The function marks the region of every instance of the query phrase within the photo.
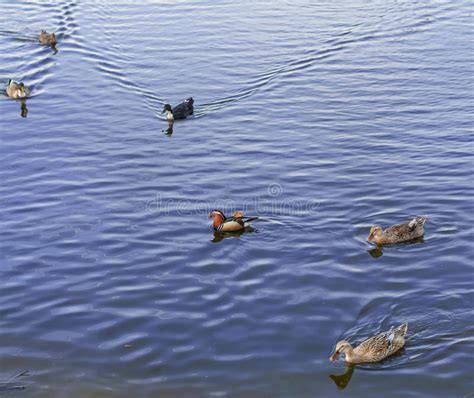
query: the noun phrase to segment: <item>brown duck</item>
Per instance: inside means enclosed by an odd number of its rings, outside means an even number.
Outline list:
[[[57,44],[57,42],[56,37],[54,33],[49,33],[43,30],[42,30],[39,35],[39,42],[44,45],[49,45],[53,46]]]
[[[6,91],[6,93],[10,98],[15,99],[25,99],[29,93],[29,89],[25,86],[23,82],[17,82],[10,79],[7,84]]]
[[[338,342],[334,352],[330,357],[330,361],[335,361],[340,354],[344,354],[346,362],[354,364],[369,363],[378,362],[394,354],[405,345],[405,336],[407,331],[408,323],[404,323],[396,328],[392,327],[389,331],[383,332],[364,341],[354,349],[350,343],[344,340]]]
[[[380,225],[374,225],[371,229],[368,238],[368,242],[373,241],[379,245],[398,243],[408,241],[422,237],[424,234],[424,225],[427,221],[427,217],[416,217],[410,221],[410,222],[389,227],[384,230]]]

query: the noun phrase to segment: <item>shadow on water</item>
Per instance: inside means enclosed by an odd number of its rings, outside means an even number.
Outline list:
[[[165,133],[165,135],[170,136],[173,134],[173,123],[171,122],[168,123],[168,128],[165,130],[163,130],[161,131]]]
[[[26,118],[28,114],[28,110],[26,104],[26,100],[21,100],[21,117]]]
[[[252,233],[257,232],[257,230],[251,226],[247,226],[244,230],[231,232],[214,232],[214,238],[210,241],[213,243],[218,243],[222,241],[227,238],[239,238],[245,233]]]
[[[338,389],[345,389],[351,380],[353,373],[355,369],[355,365],[346,365],[344,373],[336,375],[330,375],[329,377],[333,380],[336,385]]]
[[[386,246],[378,245],[374,245],[376,246],[368,250],[367,251],[371,257],[376,258],[380,258],[383,254],[384,248],[387,246],[391,246],[393,247],[395,245],[384,245]],[[420,237],[407,242],[400,243],[398,244],[394,244],[399,246],[401,245],[404,246],[408,245],[425,243],[424,237]]]
[[[356,366],[362,371],[378,371],[385,370],[391,367],[390,363],[398,358],[400,360],[406,355],[404,347],[397,351],[397,352],[386,359],[378,363],[361,365]],[[345,363],[345,369],[344,373],[338,374],[332,374],[328,377],[333,380],[336,385],[338,389],[345,389],[348,385],[351,380],[356,367],[354,364]]]

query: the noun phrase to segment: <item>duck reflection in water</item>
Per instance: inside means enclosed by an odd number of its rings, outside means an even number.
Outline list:
[[[383,247],[381,246],[375,246],[377,247],[368,250],[368,254],[369,253],[371,257],[376,258],[378,258],[382,256],[383,254]]]
[[[379,258],[383,255],[383,251],[386,246],[382,245],[374,245],[376,246],[372,248],[368,250],[367,250],[371,257],[375,258]],[[424,243],[424,237],[420,237],[404,243],[402,243],[408,245],[413,244]]]
[[[26,100],[21,100],[21,117],[26,118],[28,114],[28,109],[26,105]]]
[[[170,136],[173,134],[173,123],[172,121],[170,122],[169,120],[168,124],[168,128],[165,130],[162,131],[165,132],[165,135]]]
[[[244,229],[239,231],[227,232],[214,232],[214,238],[210,241],[213,243],[218,243],[227,238],[240,238],[241,235],[245,233],[252,233],[257,231],[254,227],[248,226]]]
[[[349,383],[352,377],[355,367],[355,365],[350,364],[346,364],[345,368],[345,372],[343,374],[335,375],[330,375],[329,377],[333,380],[336,385],[338,389],[345,389]]]

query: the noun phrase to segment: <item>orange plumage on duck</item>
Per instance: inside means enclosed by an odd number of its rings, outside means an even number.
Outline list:
[[[244,229],[253,221],[259,218],[257,217],[244,217],[243,212],[237,210],[232,217],[227,218],[224,213],[220,210],[214,210],[210,213],[208,218],[212,218],[213,222],[212,224],[214,231],[219,232],[229,232],[240,231]]]

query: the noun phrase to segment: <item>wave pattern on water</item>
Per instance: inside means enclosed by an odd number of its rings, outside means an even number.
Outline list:
[[[471,392],[472,312],[472,121],[473,65],[465,50],[471,45],[470,8],[467,3],[390,1],[386,2],[278,2],[269,7],[263,3],[164,1],[135,4],[119,1],[6,1],[0,14],[0,80],[19,79],[33,87],[28,118],[20,119],[16,101],[0,100],[0,197],[2,208],[0,215],[0,395],[33,397],[96,396],[288,397],[341,396],[340,387],[353,397],[423,397],[465,395]],[[406,320],[410,324],[405,350],[381,363],[348,369],[340,362],[327,361],[337,340],[345,338],[354,343]],[[423,240],[379,249],[365,242],[371,224],[392,225],[422,214],[430,216]],[[259,215],[253,233],[215,237],[205,218],[213,207]],[[176,103],[190,95],[196,98],[196,117],[175,125],[173,135],[163,136],[157,116],[165,102]],[[59,32],[58,54],[35,42],[40,29]]]

